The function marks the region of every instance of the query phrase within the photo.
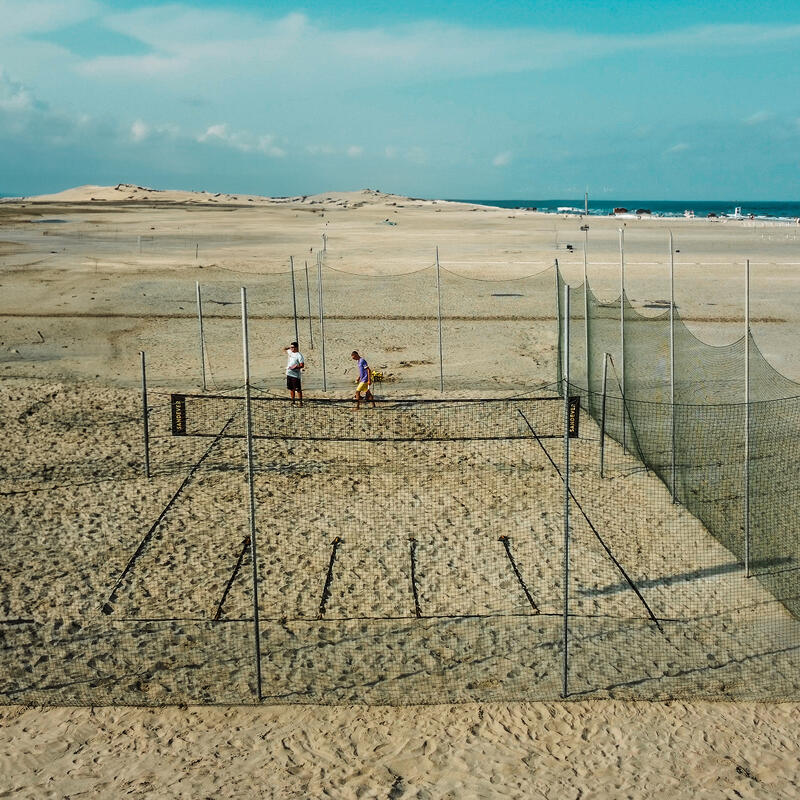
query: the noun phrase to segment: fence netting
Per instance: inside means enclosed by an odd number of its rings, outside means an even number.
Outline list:
[[[557,272],[479,279],[491,270],[453,271],[445,264],[379,278],[341,273],[316,260],[291,272],[275,272],[247,291],[254,379],[252,398],[252,484],[248,461],[238,280],[203,284],[205,393],[150,393],[148,411],[151,478],[142,475],[143,419],[137,391],[5,381],[0,387],[7,422],[0,474],[0,702],[58,704],[256,703],[259,672],[264,702],[410,703],[549,699],[569,697],[791,699],[800,697],[800,599],[798,595],[800,487],[794,463],[800,436],[800,387],[773,369],[749,335],[720,348],[699,340],[673,308],[646,315],[627,300],[602,302],[584,285],[569,290],[569,318]],[[581,401],[577,437],[564,440],[565,407],[549,388],[470,402],[456,396],[471,387],[500,394],[557,365],[560,390]],[[297,335],[313,376],[302,408],[269,395],[286,362],[281,348]],[[354,348],[396,380],[376,387],[377,407],[340,400],[351,392]],[[330,394],[321,391],[323,327]],[[158,367],[164,375],[170,367],[167,348]],[[411,397],[421,388],[440,401]],[[441,318],[443,377],[438,374]]]
[[[564,581],[564,403],[543,393],[535,397],[478,402],[385,402],[355,412],[348,403],[315,401],[301,407],[256,395],[252,404],[262,695],[264,702],[405,703],[556,698],[562,694]],[[3,474],[4,534],[2,697],[6,703],[257,703],[252,563],[243,396],[184,397],[186,434],[173,434],[174,398],[154,394],[150,411],[152,479],[142,477],[135,455],[141,434],[134,395],[111,389],[101,405],[94,396],[58,392],[52,400],[88,433],[104,421],[114,432],[112,447],[99,433],[71,443],[72,479],[22,463]],[[709,449],[725,428],[738,423],[742,407],[731,404],[723,421],[719,409],[675,408],[681,424],[696,432],[680,476],[687,498],[675,504],[652,445],[647,469],[638,455],[607,435],[600,474],[600,428],[586,413],[570,446],[570,550],[568,585],[568,692],[572,697],[796,697],[800,632],[792,604],[794,554],[783,537],[752,539],[753,579],[744,577],[737,536],[736,460]],[[657,404],[631,400],[641,439],[669,452],[671,419]],[[14,424],[47,436],[49,412],[37,408]],[[752,528],[780,524],[780,506],[757,513],[751,500]],[[608,396],[606,418],[621,417],[621,398]],[[91,450],[105,448],[106,458],[91,459]]]

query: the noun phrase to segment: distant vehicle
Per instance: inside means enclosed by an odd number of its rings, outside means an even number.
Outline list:
[[[684,211],[684,217],[687,218],[693,218],[696,216],[695,215],[694,211],[689,209]]]
[[[729,218],[738,219],[743,219],[742,211],[741,207],[736,207],[732,215],[728,215],[731,217]]]

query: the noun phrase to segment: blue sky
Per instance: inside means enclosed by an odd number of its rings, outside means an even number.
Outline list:
[[[140,2],[133,0],[0,0],[0,194],[37,194],[80,184],[129,182],[157,187],[288,195],[368,187],[417,196],[511,199],[580,198],[586,188],[594,198],[800,200],[800,2],[545,1],[331,2],[244,1]]]

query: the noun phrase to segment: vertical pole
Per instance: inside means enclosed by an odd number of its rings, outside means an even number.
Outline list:
[[[243,353],[245,388],[245,413],[249,503],[249,523],[253,578],[253,600],[256,679],[258,700],[262,700],[262,686],[259,619],[258,590],[258,565],[256,539],[256,512],[254,492],[254,465],[253,452],[249,352],[246,287],[241,287],[242,326],[243,336]]]
[[[151,477],[150,468],[149,445],[149,415],[147,393],[145,351],[140,351],[142,379],[142,397],[143,419],[144,455],[145,475],[148,479]]]
[[[439,350],[440,378],[440,392],[444,391],[443,378],[443,345],[442,326],[441,303],[441,291],[440,272],[439,253],[437,245],[436,250],[436,271],[437,293],[438,338]]]
[[[674,313],[675,305],[674,282],[674,250],[673,235],[670,230],[669,235],[670,265],[670,311],[669,322],[670,326],[669,339],[670,361],[670,401],[671,423],[671,484],[672,502],[677,504],[676,469],[676,447],[675,424],[675,359],[674,336]]]
[[[200,345],[201,366],[202,380],[202,387],[204,392],[207,391],[205,364],[205,350],[203,324],[201,292],[199,281],[196,284],[196,298],[198,314]]]
[[[310,292],[309,281],[308,265],[307,260],[304,262],[305,270],[305,277],[307,296],[307,306],[308,316],[309,334],[310,348],[313,349],[313,328],[311,314]]]
[[[745,272],[745,429],[744,433],[745,445],[745,493],[744,516],[745,550],[745,569],[746,577],[750,578],[750,429],[750,292],[750,262],[747,258]]]
[[[589,333],[589,306],[588,265],[588,225],[584,225],[584,244],[583,273],[584,295],[584,337],[585,359],[585,372],[587,396],[588,402],[591,402],[590,366]]]
[[[322,372],[323,382],[323,391],[327,391],[327,380],[326,369],[325,346],[324,317],[323,285],[322,266],[322,257],[320,253],[317,254],[318,280],[318,293],[319,313],[321,344]]]
[[[569,479],[570,475],[569,450],[569,325],[569,286],[565,284],[564,291],[564,300],[565,318],[564,335],[565,351],[563,384],[564,402],[564,537],[563,550],[564,554],[563,567],[563,654],[562,697],[566,698],[568,694],[568,637],[569,633],[568,620],[569,592],[569,511],[570,492]]]
[[[626,445],[627,418],[624,412],[625,398],[625,337],[624,324],[625,276],[624,272],[625,268],[624,253],[624,231],[620,227],[619,232],[620,266],[620,381],[623,405],[622,434],[622,444],[624,449]]]
[[[561,313],[561,305],[560,282],[559,266],[557,257],[554,262],[555,274],[556,313],[557,329],[557,366],[556,382],[559,389],[561,389],[563,373],[562,365],[562,336]]]
[[[325,233],[323,233],[322,236],[323,244],[323,248],[322,250],[323,254],[327,252],[327,237]]]
[[[600,444],[600,478],[604,477],[604,446],[605,432],[606,410],[607,369],[609,357],[609,353],[603,353],[602,388],[601,417]]]
[[[584,202],[584,214],[588,216],[588,189],[585,193]]]
[[[295,276],[292,256],[290,256],[290,266],[292,290],[293,310],[295,334],[295,339],[298,343],[298,349],[299,347],[299,336],[298,323],[297,310],[296,293]]]

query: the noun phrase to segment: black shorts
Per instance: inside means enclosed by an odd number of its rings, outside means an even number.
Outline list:
[[[291,390],[302,391],[301,384],[301,379],[298,377],[287,376],[287,389]]]

